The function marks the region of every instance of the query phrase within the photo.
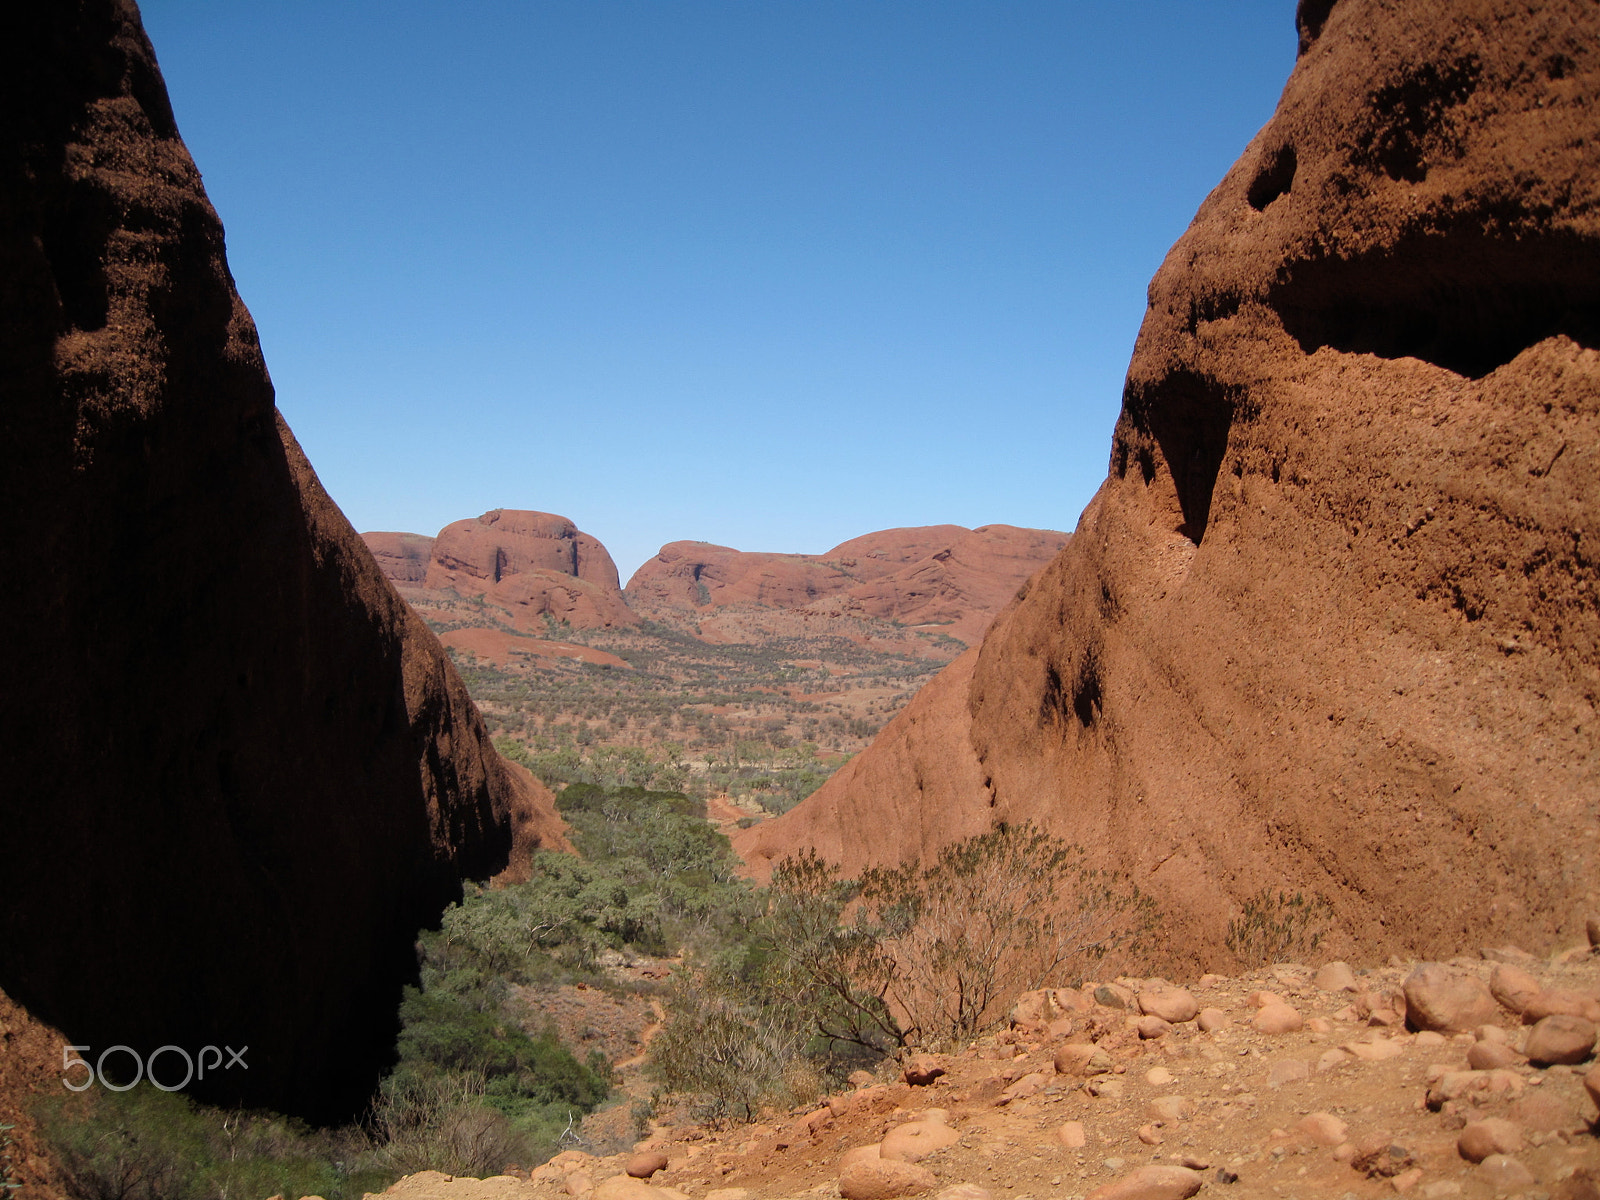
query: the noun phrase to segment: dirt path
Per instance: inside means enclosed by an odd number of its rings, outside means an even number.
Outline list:
[[[651,998],[650,1004],[655,1020],[641,1032],[639,1053],[627,1059],[614,1064],[614,1070],[619,1072],[637,1068],[642,1065],[647,1057],[650,1043],[665,1024],[666,1016],[664,1007],[659,999]]]

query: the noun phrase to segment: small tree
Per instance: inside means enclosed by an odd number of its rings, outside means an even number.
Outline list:
[[[904,1017],[906,1041],[969,1037],[1000,1018],[1022,992],[1079,978],[1116,946],[1131,948],[1152,923],[1153,903],[1122,877],[1086,866],[1084,850],[1041,831],[1031,823],[998,828],[944,849],[930,868],[869,869],[861,880],[861,901],[879,915],[881,954],[892,962],[892,983],[885,995]]]

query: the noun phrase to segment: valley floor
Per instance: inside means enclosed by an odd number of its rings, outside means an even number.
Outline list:
[[[396,1200],[766,1200],[809,1196],[869,1200],[919,1193],[947,1200],[1161,1199],[1194,1194],[1272,1200],[1326,1196],[1370,1200],[1403,1193],[1432,1200],[1486,1200],[1501,1196],[1577,1200],[1600,1196],[1600,1125],[1595,1125],[1600,1074],[1592,1055],[1577,1065],[1531,1066],[1519,1052],[1531,1032],[1503,1000],[1462,1033],[1406,1030],[1403,985],[1417,964],[1392,963],[1354,972],[1286,964],[1236,979],[1206,976],[1186,989],[1200,1014],[1164,1029],[1138,1012],[1176,989],[1164,980],[1123,979],[1021,1004],[1010,1027],[935,1061],[943,1073],[925,1086],[910,1086],[893,1062],[848,1093],[822,1098],[814,1108],[767,1114],[755,1125],[658,1124],[632,1151],[599,1157],[573,1149],[532,1170],[478,1182],[429,1173],[403,1179],[383,1194]],[[1510,949],[1448,963],[1451,973],[1495,983],[1498,995],[1524,971],[1554,1006],[1600,1002],[1600,951],[1584,947],[1542,961]],[[920,1160],[840,1172],[846,1152],[879,1144],[896,1129],[899,1142],[948,1143]],[[656,1152],[667,1161],[646,1183],[625,1173]],[[1462,1153],[1482,1157],[1474,1137],[1509,1152],[1472,1162]],[[1141,1170],[1152,1165],[1179,1168],[1158,1180]]]

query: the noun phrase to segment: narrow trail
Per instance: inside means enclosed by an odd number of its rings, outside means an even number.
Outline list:
[[[619,1072],[640,1067],[647,1057],[650,1043],[665,1024],[666,1016],[664,1007],[659,999],[651,998],[650,1004],[655,1020],[643,1030],[640,1036],[640,1049],[638,1054],[615,1064],[613,1069]]]

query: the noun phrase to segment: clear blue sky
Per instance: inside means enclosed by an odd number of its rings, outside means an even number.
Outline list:
[[[143,9],[183,133],[226,227],[235,282],[258,323],[280,406],[329,490],[357,528],[424,532],[497,506],[561,512],[608,544],[625,578],[665,541],[696,538],[751,549],[817,552],[858,534],[895,525],[1002,522],[1070,530],[1100,480],[1148,279],[1207,193],[1270,114],[1294,58],[1293,0],[1074,3],[994,0],[350,0],[144,0]]]

